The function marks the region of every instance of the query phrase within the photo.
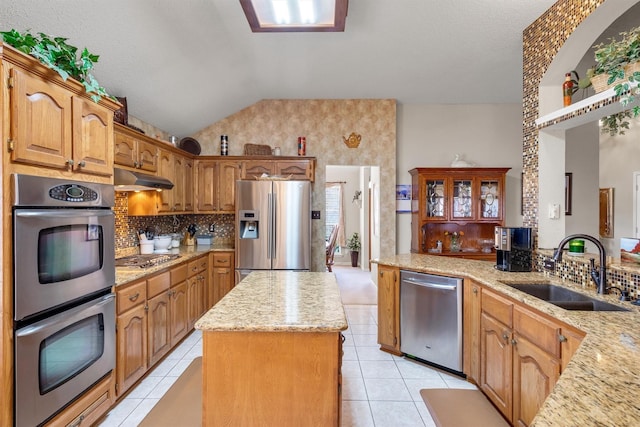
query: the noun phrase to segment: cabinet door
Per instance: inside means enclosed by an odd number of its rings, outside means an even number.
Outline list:
[[[193,328],[194,324],[203,314],[206,301],[205,296],[205,289],[204,273],[200,273],[197,275],[192,277],[187,280],[188,304],[188,317],[189,329]]]
[[[185,162],[186,158],[177,154],[173,154],[173,161],[174,171],[172,174],[174,179],[173,180],[174,187],[171,191],[173,204],[173,211],[181,213],[185,211],[184,198],[185,174]]]
[[[574,330],[574,329],[566,327],[561,328],[561,335],[558,337],[561,343],[561,371],[564,371],[567,365],[580,345],[582,340],[585,335],[583,332]]]
[[[275,164],[275,175],[287,176],[291,175],[291,179],[300,180],[310,180],[310,162],[305,160],[297,161],[294,160],[290,161],[277,161]]]
[[[526,426],[530,424],[558,380],[560,373],[560,361],[516,333],[513,345],[514,352],[513,369],[513,425]]]
[[[217,175],[217,166],[215,161],[196,161],[196,173],[197,177],[196,188],[196,212],[212,212],[216,210],[216,197]]]
[[[153,144],[149,142],[139,140],[137,141],[138,163],[138,168],[145,171],[149,172],[154,173],[158,171],[158,163],[159,159],[158,154],[158,148]]]
[[[451,214],[450,216],[452,220],[468,220],[474,218],[473,201],[476,197],[474,183],[472,179],[454,179],[452,182]]]
[[[183,161],[183,189],[182,187],[184,212],[186,213],[190,213],[194,211],[194,163],[192,159],[188,158],[184,158]]]
[[[464,290],[463,313],[464,317],[463,324],[463,338],[464,342],[463,349],[463,369],[468,379],[476,383],[480,380],[480,324],[481,302],[481,288],[478,284],[469,279],[464,279]]]
[[[173,346],[181,340],[189,332],[188,305],[187,281],[183,281],[176,285],[171,287],[170,294],[170,306],[169,310],[170,320],[170,338],[171,346]]]
[[[420,200],[426,205],[423,208],[423,220],[443,220],[447,218],[449,206],[447,202],[448,194],[448,183],[446,179],[442,178],[438,178],[420,177],[423,181],[421,188],[424,194],[420,196]]]
[[[169,301],[169,292],[164,292],[148,300],[148,337],[149,367],[151,367],[169,351],[171,347],[169,317],[170,306]]]
[[[378,281],[378,341],[382,349],[395,354],[400,354],[399,329],[399,288],[398,284],[399,274],[398,269],[382,266],[379,266]]]
[[[494,177],[496,178],[483,178],[479,179],[479,193],[480,197],[478,217],[480,220],[501,221],[503,218],[503,195],[504,191],[503,186],[503,178]]]
[[[246,161],[242,163],[242,179],[254,179],[263,175],[263,174],[272,175],[275,173],[275,165],[273,162],[266,160],[262,161]]]
[[[116,371],[117,393],[121,395],[140,379],[146,372],[148,367],[147,362],[147,317],[144,303],[139,305],[117,317],[117,353]]]
[[[213,297],[209,299],[210,307],[214,305],[224,297],[233,287],[233,271],[231,268],[215,267],[213,270],[213,284],[212,288],[214,293]]]
[[[72,98],[66,90],[54,84],[50,84],[17,68],[11,68],[10,73],[10,131],[13,148],[11,155],[11,161],[63,169],[70,167],[73,160],[72,155]]]
[[[73,101],[73,148],[74,170],[94,174],[110,176],[113,174],[113,112],[90,100],[74,96]]]
[[[158,212],[174,212],[174,192],[177,191],[175,184],[174,172],[174,165],[173,154],[166,150],[160,150],[158,157],[158,175],[166,178],[173,182],[174,182],[174,189],[158,192]]]
[[[217,189],[218,197],[217,210],[220,211],[233,213],[235,209],[235,188],[236,182],[240,177],[240,171],[238,163],[234,162],[223,161],[218,163],[218,172]]]
[[[512,333],[508,327],[482,311],[481,316],[481,328],[480,387],[485,394],[510,422],[512,418],[512,349],[510,342]]]
[[[136,140],[128,135],[117,132],[115,132],[114,143],[114,164],[115,164],[131,168],[137,168],[138,163],[137,156],[137,147]]]

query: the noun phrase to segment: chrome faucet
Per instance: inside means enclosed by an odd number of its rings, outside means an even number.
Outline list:
[[[595,269],[595,263],[594,258],[590,260],[591,269],[590,274],[597,288],[597,292],[600,294],[606,294],[608,289],[606,286],[606,255],[605,248],[599,240],[589,235],[583,234],[574,234],[566,237],[560,242],[553,256],[553,260],[557,262],[562,260],[562,251],[567,242],[574,239],[582,239],[587,240],[595,244],[598,248],[600,261],[599,272]]]

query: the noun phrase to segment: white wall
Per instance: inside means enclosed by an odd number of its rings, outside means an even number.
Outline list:
[[[475,163],[479,167],[508,167],[512,168],[507,175],[507,189],[506,224],[512,226],[522,225],[521,206],[522,140],[522,104],[426,105],[417,105],[397,104],[397,184],[412,184],[408,170],[417,167],[445,167],[450,165],[456,154],[460,154],[465,160]],[[410,213],[397,214],[397,226],[396,248],[397,254],[410,252],[411,231]]]

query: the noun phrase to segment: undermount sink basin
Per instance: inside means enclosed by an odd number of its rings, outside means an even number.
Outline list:
[[[630,311],[629,309],[605,302],[562,287],[551,284],[533,283],[507,283],[503,283],[527,294],[567,310],[586,311]]]

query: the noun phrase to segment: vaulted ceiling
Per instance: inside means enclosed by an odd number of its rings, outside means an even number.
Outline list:
[[[189,135],[261,99],[313,99],[394,98],[401,104],[519,103],[522,99],[522,31],[556,1],[548,0],[350,0],[345,32],[334,33],[252,33],[238,0],[60,0],[0,0],[0,29],[30,30],[69,38],[69,43],[101,55],[94,74],[110,94],[127,97],[130,114],[180,137]]]

